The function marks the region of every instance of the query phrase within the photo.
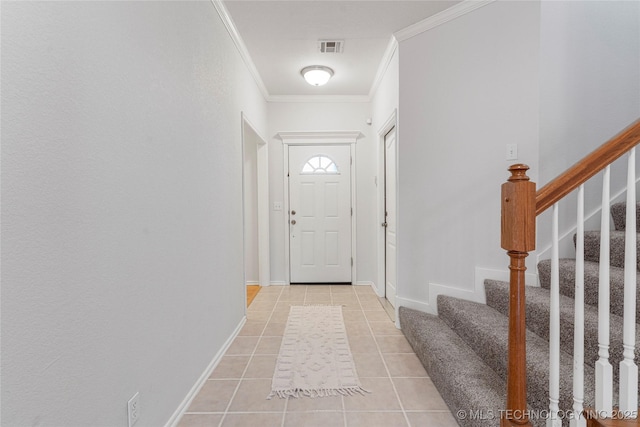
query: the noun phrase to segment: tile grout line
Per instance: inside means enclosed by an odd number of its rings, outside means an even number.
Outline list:
[[[231,406],[238,395],[240,384],[244,381],[249,380],[266,379],[264,378],[249,378],[247,375],[249,367],[258,355],[257,349],[261,341],[266,337],[265,333],[268,325],[283,308],[277,309],[277,306],[287,302],[289,306],[294,305],[296,301],[283,301],[284,297],[284,287],[270,295],[270,297],[276,296],[271,309],[259,336],[256,335],[257,341],[251,352],[230,355],[226,354],[222,357],[248,357],[247,363],[241,374],[237,384],[224,411],[200,412],[191,412],[190,414],[198,415],[199,414],[222,415],[219,425],[221,425],[228,419],[227,415],[234,414],[257,414],[266,413],[275,414],[282,413],[282,427],[286,423],[287,417],[289,400],[287,398],[283,411],[230,411]],[[355,299],[358,303],[358,309],[354,312],[358,312],[366,320],[370,332],[372,332],[371,325],[365,314],[361,299],[361,295],[353,290],[350,292],[335,292],[334,288],[329,285],[328,290],[329,304],[333,304],[344,305],[341,301],[334,301],[335,297],[340,299],[346,297],[349,299],[355,295]],[[346,411],[346,404],[344,396],[341,396],[341,409],[335,409],[304,411],[293,411],[290,413],[307,413],[328,412],[332,413],[343,412],[343,422],[346,426],[348,421],[347,418],[347,413],[372,412],[403,412],[401,411],[380,411],[370,410],[364,411],[360,410]],[[321,304],[324,302],[314,302],[309,299],[325,299],[321,296],[328,295],[324,292],[310,292],[308,286],[305,286],[303,300],[303,304]],[[232,378],[208,378],[207,381],[225,381],[232,380]],[[272,334],[268,337],[281,337],[281,335],[276,334]],[[378,345],[377,347],[379,355],[381,352]]]
[[[374,334],[368,319],[367,319],[365,315],[366,322],[369,329],[374,339],[378,353],[381,359],[397,399],[399,404],[407,426],[411,426],[411,424],[406,413],[403,403],[400,397],[395,384],[391,375],[386,361],[380,348],[376,335]],[[360,303],[361,307],[362,305],[358,296],[358,302]]]
[[[286,399],[283,411],[231,411],[230,409],[234,401],[238,396],[239,388],[243,381],[249,380],[266,379],[264,378],[249,378],[247,375],[249,367],[258,355],[257,348],[265,337],[267,327],[276,317],[282,311],[282,307],[276,311],[277,306],[287,303],[290,307],[297,301],[283,301],[284,295],[284,287],[276,292],[277,296],[264,326],[261,331],[257,341],[251,352],[235,355],[226,355],[222,356],[250,356],[230,399],[223,412],[194,412],[193,414],[200,414],[223,415],[218,425],[222,426],[228,418],[227,415],[246,414],[282,414],[280,426],[284,427],[289,419],[288,415],[296,413],[342,413],[343,425],[347,427],[349,414],[368,413],[403,413],[406,423],[409,423],[407,413],[422,412],[438,412],[447,413],[447,410],[406,410],[400,398],[396,385],[390,375],[389,366],[382,353],[378,338],[382,336],[399,336],[395,334],[388,335],[384,334],[378,336],[373,332],[372,322],[382,323],[386,321],[368,319],[362,299],[368,295],[361,293],[357,293],[353,287],[351,292],[336,292],[330,284],[328,290],[329,304],[345,305],[349,302],[334,301],[336,298],[350,300],[354,294],[357,307],[354,312],[360,313],[360,317],[366,321],[367,328],[375,343],[377,352],[382,361],[387,373],[387,377],[366,377],[370,378],[388,378],[400,405],[400,409],[389,410],[361,409],[347,410],[345,396],[341,396],[341,409],[334,409],[290,411],[288,404],[290,399]],[[305,285],[303,301],[303,305],[314,304],[326,304],[326,302],[315,302],[308,299],[325,299],[326,292],[309,292],[309,286]],[[224,378],[218,378],[214,379],[208,378],[208,381],[216,381],[229,380]],[[282,337],[282,335],[272,334],[268,337]],[[425,378],[419,377],[407,376],[397,378]],[[389,354],[416,354],[403,352]],[[371,308],[368,304],[367,308]]]
[[[347,420],[347,416],[345,404],[345,397],[343,394],[341,397],[342,416],[343,420],[343,425],[344,427],[348,427]],[[332,305],[333,303],[333,290],[334,289],[330,288],[330,298]],[[348,341],[349,337],[348,334],[346,330],[346,324],[345,327],[345,333]],[[344,316],[343,311],[341,308],[341,312],[343,319],[343,325],[344,323]],[[353,361],[353,353],[351,349],[349,345],[349,350],[352,354],[351,356]],[[353,362],[355,367],[355,361],[354,361]]]
[[[285,401],[283,413],[282,414],[281,427],[285,426],[287,412],[288,410],[289,397],[287,397]],[[304,297],[301,304],[305,305],[306,303],[306,299],[307,295],[308,287],[309,286],[305,285],[305,292]],[[280,353],[279,351],[276,357],[276,367],[277,365],[277,359]],[[283,331],[283,342],[284,340],[284,334],[286,331],[286,325],[285,326],[285,331]],[[287,321],[284,323],[288,325],[288,317],[287,315]],[[294,300],[289,302],[294,303]],[[291,308],[292,304],[290,304]],[[274,309],[275,311],[275,306]]]
[[[244,378],[246,372],[253,358],[266,328],[272,318],[276,308],[277,304],[280,300],[283,290],[281,289],[279,293],[275,303],[268,318],[255,346],[252,352],[235,389],[226,407],[223,415],[219,423],[218,427],[222,427],[223,423],[227,416],[229,409],[235,398]]]

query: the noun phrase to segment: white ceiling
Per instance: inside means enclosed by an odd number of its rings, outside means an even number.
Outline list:
[[[296,96],[323,95],[368,96],[377,72],[393,33],[425,19],[459,2],[454,0],[440,1],[431,0],[393,1],[362,0],[356,1],[326,0],[282,1],[260,0],[256,1],[226,0],[224,3],[245,45],[270,96]],[[314,87],[307,84],[300,75],[300,69],[310,65],[325,65],[331,67],[336,73],[326,86]],[[343,54],[323,54],[318,51],[318,39],[337,39],[345,41]]]

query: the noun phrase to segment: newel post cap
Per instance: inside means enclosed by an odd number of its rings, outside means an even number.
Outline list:
[[[524,164],[515,164],[510,166],[508,170],[513,174],[507,180],[511,182],[520,181],[528,181],[531,179],[526,175],[526,171],[530,169],[528,165]]]

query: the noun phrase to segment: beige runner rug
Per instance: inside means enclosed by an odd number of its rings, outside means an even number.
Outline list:
[[[363,394],[367,391],[361,387],[349,346],[343,319],[341,306],[292,306],[289,315],[272,382],[272,390],[269,399],[276,395],[281,398],[292,397],[318,397],[342,395]]]

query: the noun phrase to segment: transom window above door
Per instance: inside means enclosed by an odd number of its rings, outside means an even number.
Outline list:
[[[301,174],[338,174],[340,173],[334,161],[328,157],[323,155],[319,155],[313,157],[306,162],[302,169]]]

